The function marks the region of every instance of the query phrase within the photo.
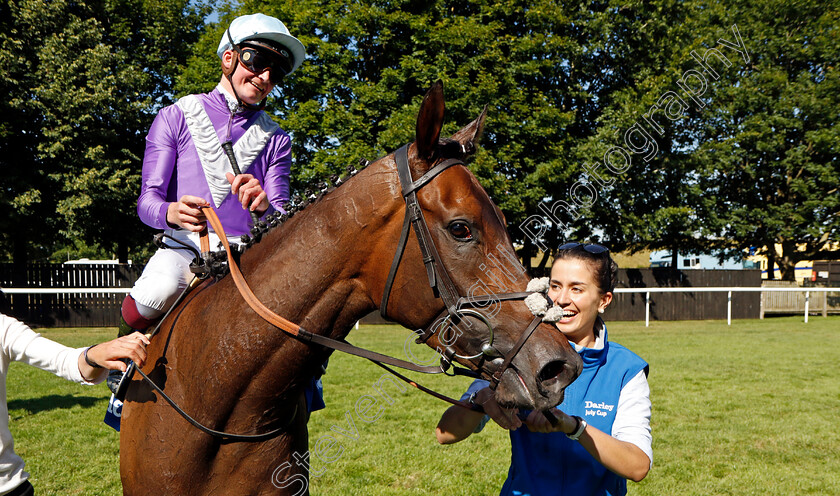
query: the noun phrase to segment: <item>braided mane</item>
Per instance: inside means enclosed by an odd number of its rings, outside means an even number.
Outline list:
[[[285,212],[276,211],[258,222],[251,228],[250,235],[241,235],[241,243],[231,243],[231,249],[236,260],[249,248],[260,241],[263,236],[283,225],[289,219],[309,206],[316,203],[346,182],[372,162],[362,159],[357,166],[348,166],[343,175],[337,174],[330,175],[328,179],[320,181],[317,185],[317,190],[305,189],[302,195],[296,192],[282,207]],[[222,249],[208,253],[205,262],[210,271],[210,275],[217,279],[224,277],[228,272],[227,253]],[[462,147],[458,141],[447,138],[441,138],[438,143],[436,153],[437,157],[455,157],[463,159],[473,151]]]

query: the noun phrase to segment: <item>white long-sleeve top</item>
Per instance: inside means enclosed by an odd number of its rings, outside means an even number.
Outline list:
[[[78,359],[85,348],[74,349],[52,341],[31,330],[28,326],[13,318],[0,314],[0,495],[5,494],[18,486],[28,479],[29,475],[24,469],[24,461],[14,451],[13,439],[10,431],[6,389],[6,379],[10,362],[15,361],[23,362],[53,373],[62,378],[82,384],[92,385],[102,382],[107,374],[103,368],[93,382],[86,381],[79,370]]]

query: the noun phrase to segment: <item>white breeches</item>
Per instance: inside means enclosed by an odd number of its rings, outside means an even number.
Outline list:
[[[195,256],[192,252],[169,240],[165,240],[167,245],[173,247],[168,249],[158,249],[149,260],[142,273],[131,290],[130,294],[137,304],[138,311],[144,317],[151,320],[160,316],[168,310],[194,277],[190,269],[190,264]],[[199,234],[187,231],[170,229],[164,233],[192,246],[200,252]],[[217,250],[220,246],[219,236],[210,231],[209,237],[211,250]],[[228,236],[229,243],[240,243],[239,236]]]

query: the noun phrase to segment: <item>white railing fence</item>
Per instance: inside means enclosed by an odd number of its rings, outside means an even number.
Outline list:
[[[666,288],[615,288],[614,293],[645,293],[645,325],[649,327],[650,317],[650,293],[679,293],[702,292],[727,292],[727,324],[731,326],[732,304],[732,292],[805,292],[804,321],[807,324],[810,308],[810,293],[819,293],[840,292],[840,288],[825,288],[813,287],[809,288],[777,287],[676,287],[668,287]],[[823,314],[825,314],[827,307],[824,301],[823,310]],[[763,319],[764,313],[763,308],[760,314]]]
[[[646,327],[650,325],[650,313],[651,293],[681,293],[704,292],[727,292],[727,324],[731,326],[732,316],[732,292],[805,292],[804,323],[808,322],[810,307],[810,293],[823,293],[824,297],[830,292],[840,292],[840,288],[827,288],[813,287],[809,288],[787,287],[664,287],[662,288],[616,288],[613,293],[645,293],[645,323]],[[0,293],[7,294],[127,294],[132,288],[0,288]],[[826,314],[827,305],[823,300],[823,315]],[[764,313],[763,308],[760,314],[763,319]]]

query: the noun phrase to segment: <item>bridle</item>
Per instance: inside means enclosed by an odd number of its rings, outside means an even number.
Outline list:
[[[504,355],[494,345],[494,330],[489,320],[473,307],[481,307],[491,302],[515,300],[523,300],[531,294],[527,292],[508,293],[478,297],[462,297],[453,283],[437,250],[417,198],[417,192],[450,167],[464,164],[461,160],[454,158],[445,159],[432,167],[417,180],[413,180],[408,162],[408,144],[395,151],[395,159],[402,195],[406,204],[404,220],[399,241],[386,282],[380,308],[380,314],[387,319],[387,307],[394,280],[408,240],[409,224],[414,228],[430,285],[436,297],[442,298],[445,308],[426,329],[420,331],[419,342],[426,342],[438,330],[443,330],[462,321],[464,316],[472,317],[482,322],[489,329],[489,338],[478,353],[471,355],[457,354],[450,344],[440,351],[442,359],[451,364],[455,357],[468,360],[480,359],[477,369],[485,359],[503,358],[502,364],[493,374],[486,378],[490,383],[490,387],[495,390],[503,374],[511,366],[514,358],[542,320],[535,316],[512,348]]]
[[[462,161],[453,158],[444,160],[434,166],[416,181],[412,180],[407,155],[408,144],[395,152],[398,175],[406,208],[402,231],[385,286],[380,311],[385,318],[391,289],[407,243],[410,224],[414,228],[431,287],[435,295],[443,300],[445,308],[427,329],[417,331],[420,336],[417,342],[425,342],[436,332],[463,320],[464,315],[476,318],[489,328],[489,338],[479,353],[472,355],[460,355],[449,345],[441,351],[441,366],[424,366],[357,347],[346,342],[312,333],[278,315],[266,307],[253,293],[239,270],[221,223],[212,208],[204,208],[208,221],[218,235],[227,255],[230,274],[246,303],[265,321],[301,341],[320,345],[335,350],[369,359],[418,389],[450,403],[478,411],[483,411],[480,406],[450,398],[422,386],[393,370],[389,365],[421,373],[445,373],[452,367],[452,374],[486,378],[495,391],[504,372],[512,366],[512,361],[542,320],[536,315],[507,354],[500,353],[494,346],[494,330],[488,318],[473,308],[499,301],[522,300],[533,293],[521,292],[475,297],[462,297],[446,271],[424,218],[415,193],[451,166],[464,165]],[[201,424],[182,409],[147,375],[131,362],[123,381],[126,385],[135,370],[186,420],[207,434],[229,441],[265,441],[285,432],[286,426],[261,434],[236,434],[214,430]],[[468,369],[454,367],[454,357],[469,360],[479,359],[478,369],[485,359],[504,358],[501,366],[492,374],[480,374]],[[204,254],[210,253],[206,229],[202,232],[201,247]],[[189,288],[184,291],[170,311],[180,303]],[[151,334],[156,334],[169,311]],[[549,421],[557,422],[556,418],[547,413]],[[124,395],[125,388],[116,396]]]

